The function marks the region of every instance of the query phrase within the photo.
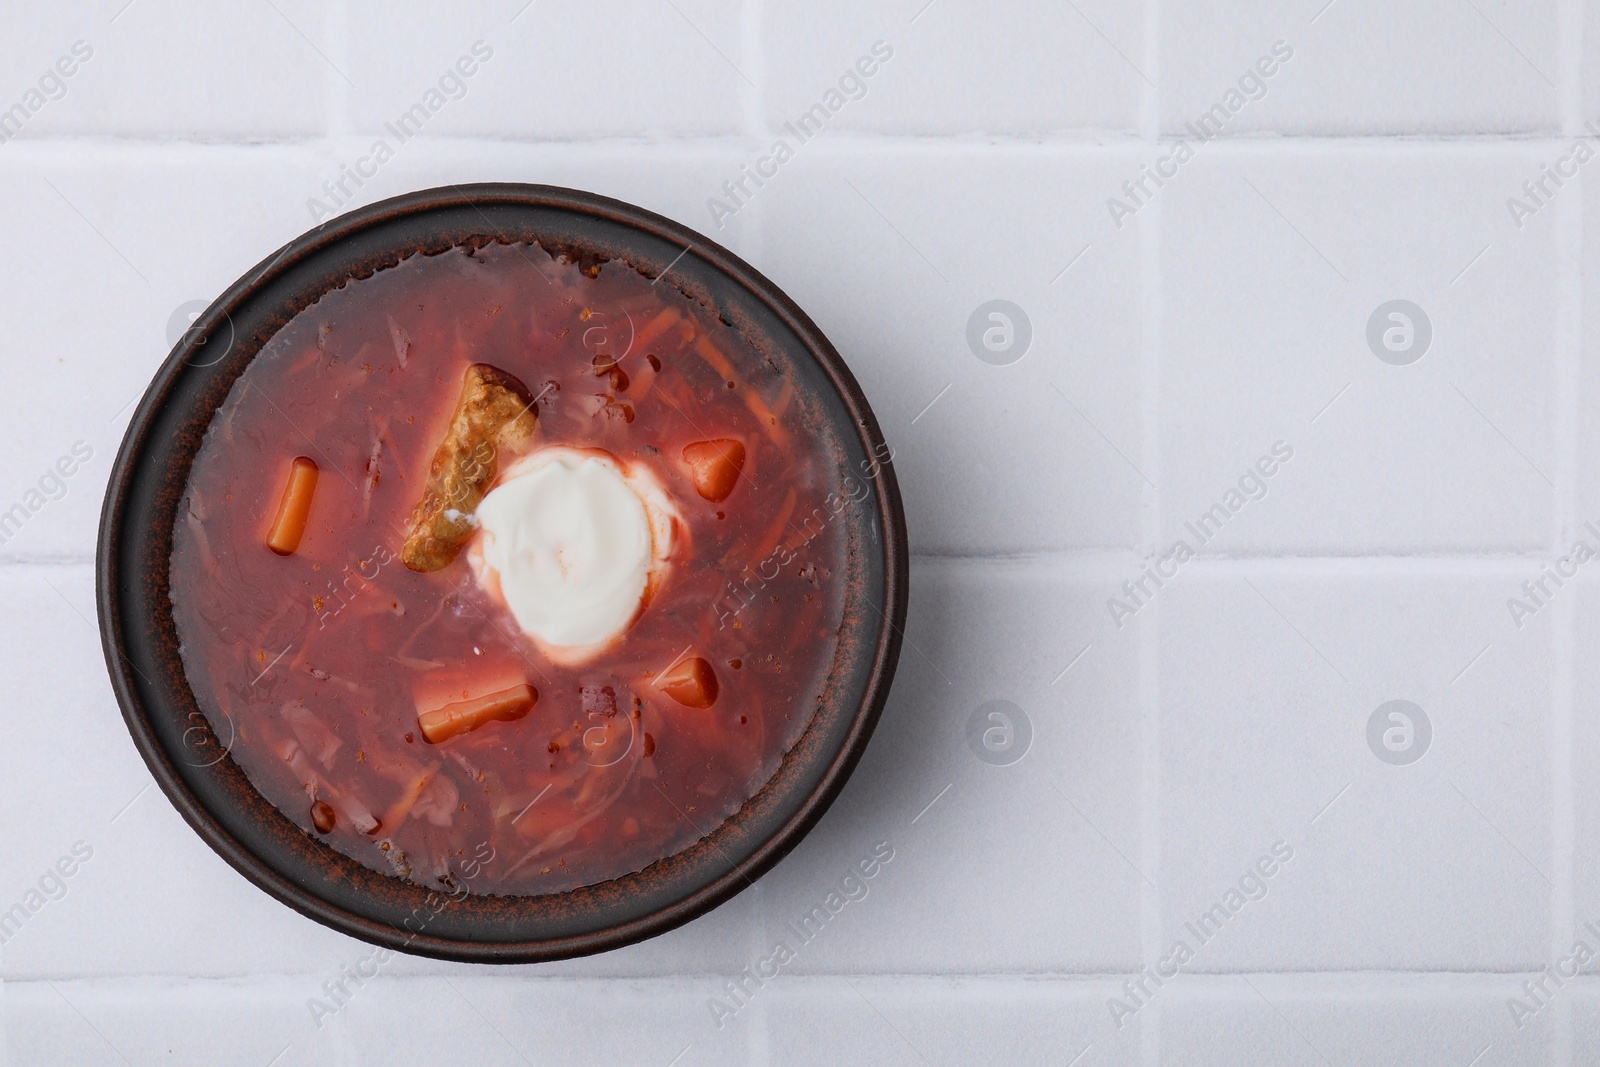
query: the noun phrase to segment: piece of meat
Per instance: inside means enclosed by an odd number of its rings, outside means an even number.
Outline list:
[[[410,569],[421,572],[437,571],[452,562],[474,530],[472,515],[498,471],[500,451],[522,452],[531,443],[537,423],[530,392],[515,376],[486,364],[476,363],[466,368],[460,396],[446,433],[434,455],[424,495],[414,511],[401,552],[402,561]]]

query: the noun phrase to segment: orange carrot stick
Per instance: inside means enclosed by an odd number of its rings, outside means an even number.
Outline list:
[[[760,565],[772,557],[782,538],[795,509],[797,498],[795,490],[791,488],[787,492],[776,519],[760,542],[756,544],[750,558],[755,565]]]
[[[304,533],[319,473],[318,467],[313,460],[302,456],[293,461],[276,516],[267,540],[268,547],[277,554],[288,555],[296,551]]]
[[[699,335],[695,341],[695,351],[726,381],[738,381],[730,361],[705,335]]]
[[[537,703],[538,695],[533,686],[524,683],[490,694],[467,700],[456,702],[419,714],[419,725],[426,741],[436,744],[456,735],[473,730],[492,721],[514,721],[524,716]]]
[[[785,377],[783,385],[778,398],[771,407],[771,412],[774,418],[782,418],[794,396],[795,391],[792,379]]]
[[[675,309],[667,308],[657,314],[638,330],[634,338],[630,351],[636,349],[642,353],[646,348],[669,328],[677,323],[682,315]]]
[[[741,397],[764,431],[781,447],[786,447],[789,441],[789,434],[756,391],[743,383],[735,372],[729,359],[703,333],[695,339],[694,350],[726,381],[734,384],[740,393]]]
[[[440,763],[434,763],[414,778],[391,807],[382,816],[379,825],[392,833],[406,818],[423,791],[439,768]]]

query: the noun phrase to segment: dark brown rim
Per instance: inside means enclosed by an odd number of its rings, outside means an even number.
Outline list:
[[[496,183],[418,191],[351,212],[299,236],[245,275],[212,304],[168,357],[135,411],[110,477],[99,530],[96,593],[103,647],[115,693],[135,744],[158,784],[190,825],[225,860],[267,893],[320,923],[375,944],[424,956],[470,962],[530,962],[584,955],[644,940],[711,911],[771,868],[814,826],[844,787],[881,714],[899,655],[909,587],[907,536],[897,479],[881,431],[855,379],[822,333],[786,295],[749,265],[701,234],[643,209],[591,193],[549,186]],[[470,240],[526,240],[535,234],[540,243],[622,259],[657,279],[672,272],[674,284],[758,335],[814,387],[840,443],[841,469],[872,462],[870,503],[846,513],[862,566],[847,595],[847,652],[813,721],[770,782],[733,817],[679,854],[611,882],[543,897],[450,897],[373,872],[306,835],[256,793],[230,759],[203,766],[174,757],[192,743],[219,746],[183,675],[166,595],[172,519],[199,439],[232,382],[272,333],[334,280],[356,276],[406,255]],[[225,332],[228,339],[220,357],[193,359]]]

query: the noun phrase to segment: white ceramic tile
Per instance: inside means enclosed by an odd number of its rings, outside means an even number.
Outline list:
[[[408,136],[420,126],[425,137],[445,133],[515,138],[584,139],[645,134],[674,136],[735,133],[741,126],[744,94],[755,92],[744,54],[740,6],[735,0],[677,0],[673,3],[528,4],[525,0],[504,0],[439,8],[433,5],[353,3],[349,12],[350,132],[395,139],[386,123]]]
[[[1341,977],[1306,979],[1259,977],[1212,980],[1203,989],[1174,985],[1162,992],[1161,1063],[1198,1067],[1259,1063],[1299,1067],[1324,1067],[1328,1064],[1381,1064],[1405,1067],[1450,1063],[1482,1065],[1539,1065],[1563,1062],[1555,1056],[1560,1028],[1553,1009],[1525,1019],[1520,1031],[1513,1024],[1505,1002],[1519,992],[1516,978],[1470,979],[1455,983],[1389,978],[1358,980]]]
[[[1600,1053],[1600,999],[1590,988],[1572,991],[1572,1063],[1592,1062]]]
[[[709,981],[664,983],[521,981],[481,971],[471,976],[417,979],[382,974],[359,985],[346,982],[347,996],[326,990],[310,977],[296,976],[228,981],[179,981],[152,979],[7,983],[4,993],[10,1064],[228,1063],[420,1065],[450,1061],[493,1065],[595,1062],[661,1067],[687,1045],[693,1054],[681,1062],[734,1064],[749,1062],[744,1046],[730,1043],[710,1026],[706,1003],[717,987]]]
[[[730,1003],[721,983],[704,979],[668,981],[511,981],[491,973],[450,979],[379,977],[349,989],[345,1004],[304,977],[188,982],[154,979],[7,983],[4,995],[10,1062],[16,1064],[171,1062],[266,1062],[406,1065],[466,1061],[489,1064],[596,1062],[661,1067],[676,1055],[693,1064],[979,1063],[994,1046],[1006,1047],[1019,1067],[1059,1063],[1138,1064],[1139,1023],[1114,1034],[1103,1004],[1110,986],[1104,983],[950,981],[931,979],[789,979],[757,991],[735,1012],[716,1017],[708,1005]]]
[[[1558,217],[1552,207],[1515,229],[1504,203],[1526,176],[1538,176],[1539,154],[1526,148],[1280,150],[1224,147],[1201,150],[1159,194],[1163,228],[1161,491],[1166,542],[1185,536],[1183,524],[1222,504],[1223,533],[1204,549],[1228,554],[1283,552],[1325,554],[1541,549],[1549,543],[1563,459],[1557,455]],[[1236,487],[1280,440],[1294,457],[1269,480],[1265,498],[1247,502]],[[1405,324],[1378,312],[1393,299],[1417,304],[1432,330],[1425,350],[1418,314],[1406,353],[1390,354],[1386,344],[1406,345]],[[1380,319],[1378,349],[1406,365],[1382,361],[1368,343],[1369,321]]]
[[[1139,954],[1141,812],[1135,627],[1088,652],[1055,685],[1051,684],[1081,651],[1100,607],[1091,588],[1029,565],[956,563],[914,567],[911,616],[898,680],[872,744],[843,794],[812,834],[764,880],[767,940],[795,951],[794,973],[1102,972],[1132,967]],[[998,759],[1022,758],[1007,764],[984,762],[970,746],[967,729],[977,715]],[[997,699],[1015,704],[1010,723],[977,711]],[[864,861],[875,876],[847,882]],[[879,867],[873,857],[892,851],[893,858]],[[820,904],[832,912],[806,922]]]
[[[1163,3],[1161,13],[1161,93],[1163,130],[1175,134],[1219,105],[1227,110],[1215,113],[1224,135],[1266,132],[1327,135],[1376,134],[1466,134],[1558,129],[1563,78],[1558,42],[1558,5],[1534,0],[1444,5],[1415,0],[1308,0],[1289,5],[1262,0],[1215,0],[1205,3]],[[1288,56],[1281,64],[1257,61]]]
[[[282,1053],[283,1064],[314,1062],[295,1055],[295,1041],[304,1046],[311,1029],[303,984],[279,978],[230,982],[191,982],[169,979],[7,982],[3,991],[8,1062],[14,1065],[80,1064],[268,1062]]]
[[[1134,156],[1117,153],[911,150],[888,155],[800,147],[795,157],[749,204],[760,211],[763,234],[759,266],[803,306],[834,342],[862,384],[893,447],[914,551],[976,555],[1138,543],[1143,438],[1140,221],[1109,237],[1103,230],[1103,207],[1093,195],[1062,196],[1062,188],[1105,188],[1132,166]],[[1031,330],[1031,342],[1020,358],[1020,317],[1009,335],[1010,349],[982,360],[983,334],[994,329],[993,344],[1007,345],[1006,323],[978,313],[993,299],[1018,305]],[[968,344],[969,322],[977,316],[978,350]]]
[[[761,1005],[771,1065],[841,1064],[960,1064],[993,1062],[998,1049],[1005,1049],[1005,1062],[1022,1067],[1067,1064],[1140,1064],[1140,1026],[1135,1022],[1116,1034],[1103,1007],[1108,985],[1038,981],[977,982],[924,979],[831,978],[776,985],[752,998],[749,1011]]]
[[[1600,930],[1600,875],[1591,859],[1600,848],[1600,765],[1600,695],[1595,688],[1600,682],[1600,672],[1588,651],[1600,637],[1600,586],[1586,577],[1576,587],[1569,585],[1555,593],[1566,602],[1561,606],[1573,616],[1574,642],[1572,698],[1572,738],[1570,750],[1559,754],[1571,763],[1574,822],[1573,904],[1572,929],[1560,932],[1560,943],[1583,939],[1600,954],[1600,938],[1587,929],[1588,923]],[[1583,966],[1586,974],[1600,973],[1600,958]]]
[[[711,1026],[706,1002],[721,983],[705,979],[642,983],[620,982],[519,981],[480,969],[476,974],[449,979],[401,979],[368,986],[353,997],[345,1013],[308,1037],[310,1050],[338,1049],[352,1065],[423,1064],[446,1062],[552,1065],[589,1062],[661,1067],[681,1055],[679,1063],[736,1064],[752,1062],[746,1046],[728,1041]]]
[[[1136,127],[1141,93],[1149,82],[1143,70],[1143,13],[1139,5],[1090,0],[1065,7],[1029,0],[998,6],[970,0],[898,0],[892,5],[858,5],[835,1],[821,4],[784,0],[767,5],[764,17],[767,125],[776,130],[810,112],[821,127],[898,134],[1000,133],[1027,134],[1068,129],[1131,130]]]
[[[1595,357],[1600,351],[1600,198],[1600,184],[1595,177],[1585,176],[1580,183],[1569,183],[1567,190],[1581,183],[1580,202],[1561,201],[1561,210],[1550,207],[1541,210],[1535,221],[1541,221],[1544,215],[1560,215],[1554,222],[1566,228],[1581,245],[1578,276],[1580,329],[1576,413],[1578,424],[1578,453],[1575,476],[1575,503],[1574,526],[1581,532],[1582,523],[1593,521],[1600,528],[1600,472],[1595,469],[1600,456],[1600,413],[1596,413],[1593,398],[1600,395],[1600,362]]]
[[[12,247],[71,248],[71,253],[7,257],[0,265],[0,321],[6,356],[0,363],[0,437],[8,459],[0,511],[20,504],[30,510],[19,529],[7,523],[0,557],[84,557],[92,551],[103,490],[132,409],[174,343],[168,328],[179,308],[195,300],[210,301],[241,274],[309,226],[302,200],[317,180],[314,154],[288,148],[131,148],[107,153],[17,144],[0,151],[0,192],[9,204]],[[63,457],[69,457],[70,478],[49,477]]]
[[[1412,578],[1394,574],[1316,578],[1270,573],[1252,578],[1199,574],[1176,581],[1160,593],[1163,947],[1183,941],[1194,956],[1188,970],[1532,970],[1547,961],[1553,870],[1549,752],[1552,660],[1549,611],[1528,620],[1520,634],[1506,634],[1501,615],[1515,579]],[[1368,744],[1369,719],[1391,700],[1410,701],[1422,715],[1404,709],[1414,732],[1384,711],[1377,749]],[[1378,749],[1421,754],[1402,766],[1379,758]]]
[[[1581,83],[1583,119],[1588,120],[1600,119],[1600,12],[1591,5],[1582,5],[1582,42]]]
[[[328,83],[341,76],[330,58],[329,6],[282,0],[225,13],[200,2],[155,3],[102,0],[92,4],[33,9],[0,39],[0,66],[9,72],[2,108],[25,107],[21,138],[83,134],[123,137],[256,140],[311,136],[325,131]]]

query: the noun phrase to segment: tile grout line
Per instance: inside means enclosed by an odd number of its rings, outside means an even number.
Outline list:
[[[1550,912],[1551,931],[1550,960],[1559,960],[1571,950],[1577,928],[1576,893],[1576,828],[1574,784],[1574,695],[1576,600],[1569,597],[1554,604],[1553,644],[1554,676],[1551,688],[1551,727],[1550,734],[1552,829],[1551,835],[1553,888]],[[1571,1064],[1575,1022],[1570,997],[1562,997],[1556,1002],[1555,1063]]]
[[[6,966],[4,946],[0,944],[0,1064],[10,1064],[14,1062],[10,1057],[9,1038],[14,1016],[8,1011],[7,986],[13,983],[13,979],[6,978],[10,968]],[[41,979],[35,984],[40,984],[45,980]]]
[[[745,118],[746,130],[742,140],[756,146],[771,143],[772,136],[765,118],[767,81],[763,33],[764,25],[762,0],[743,0],[741,11],[741,63],[749,73],[756,87],[745,92],[746,99],[755,101],[748,106]],[[744,231],[745,250],[742,257],[766,271],[765,253],[766,209],[771,196],[754,198],[750,205],[749,220]]]
[[[1140,630],[1138,648],[1141,786],[1141,869],[1151,873],[1155,884],[1140,884],[1141,962],[1154,966],[1161,957],[1162,916],[1161,781],[1161,730],[1159,675],[1162,604],[1156,603],[1149,622]],[[1162,507],[1161,420],[1162,312],[1164,291],[1161,267],[1164,199],[1157,198],[1139,229],[1142,321],[1141,358],[1142,463],[1154,484],[1141,486],[1141,497],[1150,501],[1141,524],[1141,540],[1151,552],[1159,552]],[[1141,120],[1146,141],[1152,145],[1160,141],[1160,0],[1146,0],[1144,7],[1144,49],[1141,61],[1151,82],[1143,87]],[[1148,1019],[1140,1024],[1139,1035],[1141,1060],[1148,1067],[1159,1067],[1164,1025],[1163,1001],[1152,1002]]]
[[[1078,150],[1091,154],[1176,145],[1182,138],[1176,134],[1145,135],[1142,117],[1140,132],[1082,127],[1052,131],[931,134],[890,134],[848,129],[830,130],[831,151],[953,151],[968,154]],[[1257,134],[1221,134],[1207,142],[1207,154],[1266,150],[1281,154],[1362,149],[1421,154],[1439,150],[1500,149],[1566,149],[1575,136],[1558,127],[1529,134],[1417,135],[1300,135],[1277,132]],[[329,117],[322,132],[291,135],[192,137],[117,136],[102,134],[23,134],[4,144],[6,154],[81,152],[95,149],[166,154],[171,150],[252,151],[326,147],[331,142],[362,141],[362,134],[350,129],[335,131],[330,96]],[[672,148],[711,149],[765,145],[773,135],[763,122],[752,132],[744,115],[737,126],[712,133],[675,134],[644,130],[579,137],[540,134],[430,134],[429,141],[440,145],[476,143],[501,147],[575,148],[605,151]],[[337,96],[348,99],[348,85]]]
[[[771,1037],[766,998],[752,996],[747,1003],[751,1013],[750,1023],[746,1029],[746,1042],[747,1062],[756,1067],[769,1067],[771,1060]],[[769,940],[768,903],[764,888],[765,882],[758,880],[744,891],[752,896],[752,906],[755,913],[753,927],[752,964],[766,956],[768,949],[774,942]]]
[[[1143,7],[1143,47],[1141,63],[1147,79],[1140,87],[1140,140],[1148,144],[1159,143],[1161,133],[1160,92],[1161,77],[1160,60],[1160,18],[1161,0],[1145,0]]]
[[[1331,998],[1403,988],[1443,995],[1486,992],[1500,999],[1509,983],[1550,973],[1548,969],[1491,971],[1466,970],[1308,969],[1273,970],[1184,970],[1182,986],[1194,986],[1206,994],[1233,992],[1246,1002],[1256,999],[1234,986],[1240,978],[1328,988],[1316,994]],[[1059,986],[1097,990],[1114,987],[1124,979],[1139,977],[1138,969],[1103,972],[954,971],[885,972],[866,970],[841,970],[822,972],[785,972],[784,986],[865,980],[883,984],[944,984],[956,987],[987,985]],[[326,977],[326,972],[245,972],[229,975],[149,971],[49,976],[37,972],[3,979],[11,987],[41,986],[50,982],[88,990],[100,987],[119,994],[127,985],[164,983],[174,989],[212,987],[233,992],[290,982],[292,991],[303,992],[303,983]],[[527,986],[600,985],[619,982],[661,987],[665,993],[680,988],[683,983],[727,981],[727,971],[677,973],[564,975],[544,977],[492,973],[465,975],[449,972],[384,974],[384,985],[396,985],[434,982],[491,983],[506,981]],[[1577,977],[1564,979],[1567,985],[1600,996],[1600,972],[1584,969]],[[412,957],[415,963],[427,964],[435,961]]]
[[[763,37],[764,22],[762,0],[742,0],[740,11],[740,65],[753,84],[740,86],[742,139],[755,143],[769,141],[771,133],[766,122],[766,94],[765,53]]]
[[[351,135],[349,86],[337,71],[349,69],[349,17],[348,0],[337,0],[325,7],[325,28],[329,49],[337,58],[337,70],[331,68],[324,73],[326,112],[324,116],[325,141]]]
[[[1562,0],[1558,16],[1559,38],[1561,52],[1560,63],[1562,123],[1563,132],[1569,137],[1581,136],[1584,116],[1583,91],[1584,0]]]
[[[1558,399],[1556,430],[1559,492],[1555,514],[1557,544],[1574,536],[1581,522],[1576,481],[1582,466],[1581,408],[1583,327],[1584,183],[1579,181],[1557,207],[1560,284],[1557,302],[1556,368]],[[1552,961],[1569,950],[1577,923],[1576,878],[1577,833],[1574,764],[1577,600],[1567,597],[1555,605],[1550,745],[1551,767],[1552,872],[1556,886],[1550,908]],[[1568,133],[1577,136],[1582,122],[1583,17],[1582,0],[1563,0],[1559,12],[1563,123]],[[1556,1008],[1553,1060],[1556,1064],[1571,1065],[1576,1034],[1572,998],[1560,998]]]

